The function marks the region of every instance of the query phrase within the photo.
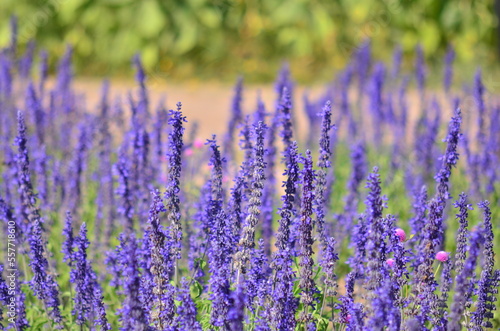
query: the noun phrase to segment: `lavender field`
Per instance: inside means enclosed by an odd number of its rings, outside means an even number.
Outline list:
[[[137,88],[125,94],[111,97],[113,84],[103,83],[97,112],[74,86],[71,47],[60,60],[54,84],[48,85],[47,54],[36,55],[32,48],[21,54],[14,43],[0,53],[1,170],[0,199],[2,275],[0,281],[1,329],[12,330],[447,330],[486,330],[499,328],[498,293],[500,274],[498,267],[500,200],[500,98],[485,91],[479,69],[470,82],[453,83],[453,49],[446,56],[441,89],[427,88],[427,70],[419,47],[413,72],[401,71],[401,54],[396,50],[390,65],[371,57],[370,44],[361,44],[351,62],[317,96],[300,95],[286,64],[278,74],[274,86],[274,103],[266,103],[257,95],[248,95],[243,79],[236,83],[233,100],[227,100],[230,121],[215,124],[222,135],[201,136],[199,129],[205,123],[191,123],[181,103],[153,102],[148,89],[148,78],[138,56],[133,59]],[[252,108],[242,109],[242,98],[254,100]],[[302,113],[309,122],[297,123]],[[418,97],[407,97],[414,90]]]

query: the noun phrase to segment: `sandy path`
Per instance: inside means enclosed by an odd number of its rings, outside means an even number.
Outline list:
[[[232,86],[225,85],[218,83],[201,83],[165,84],[156,83],[148,87],[152,106],[156,106],[161,99],[165,97],[168,108],[173,108],[179,100],[183,105],[183,112],[188,120],[188,128],[194,122],[198,122],[199,126],[198,130],[200,138],[208,138],[212,134],[222,135],[226,130],[234,92]],[[257,95],[260,93],[268,111],[274,111],[275,94],[273,85],[251,85],[244,86],[243,109],[246,114],[253,112],[256,108]],[[84,94],[87,107],[91,110],[97,109],[102,81],[89,79],[77,79],[73,85],[79,94]],[[302,97],[305,87],[296,87],[295,100],[297,107],[295,114],[300,133],[307,125],[307,118],[302,110],[303,106]],[[137,92],[134,82],[128,81],[112,81],[110,86],[112,98],[120,95],[123,100],[129,91]],[[311,96],[315,97],[322,91],[322,87],[316,87],[311,90]]]

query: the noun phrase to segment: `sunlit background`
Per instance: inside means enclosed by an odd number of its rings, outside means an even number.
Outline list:
[[[278,67],[285,60],[289,62],[294,76],[300,82],[323,81],[330,79],[333,73],[346,65],[356,47],[367,39],[371,40],[374,58],[388,62],[395,47],[399,45],[404,53],[404,64],[407,68],[413,65],[415,48],[420,42],[430,67],[430,78],[439,69],[448,44],[456,48],[457,77],[470,78],[476,67],[495,68],[499,58],[497,21],[494,0],[417,0],[413,1],[391,0],[315,0],[259,0],[255,1],[195,0],[162,1],[158,0],[129,1],[125,0],[52,0],[48,1],[2,0],[0,4],[0,47],[10,43],[10,15],[18,16],[19,40],[22,52],[33,39],[38,49],[48,49],[52,69],[68,44],[74,45],[74,58],[78,76],[91,76],[132,77],[130,62],[132,56],[139,51],[150,76],[177,81],[198,79],[205,80],[234,81],[235,77],[242,74],[249,82],[268,82],[274,78]],[[485,84],[495,85],[486,75]]]

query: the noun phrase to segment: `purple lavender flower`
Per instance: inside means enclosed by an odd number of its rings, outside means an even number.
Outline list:
[[[144,236],[149,236],[150,248],[151,264],[150,271],[152,275],[154,285],[153,294],[153,305],[151,313],[151,319],[154,325],[161,329],[165,329],[172,321],[170,314],[168,312],[171,308],[168,303],[173,298],[169,297],[165,298],[165,294],[167,294],[171,291],[171,287],[168,281],[174,268],[174,261],[177,256],[175,251],[172,250],[173,240],[160,224],[161,214],[166,211],[163,201],[158,191],[152,191],[152,202],[149,213],[149,220],[150,228]]]
[[[0,82],[1,86],[0,91],[6,98],[10,98],[12,94],[12,86],[13,82],[11,70],[11,65],[9,59],[4,55],[0,55]]]
[[[299,320],[306,325],[312,321],[312,314],[308,311],[311,306],[314,310],[314,296],[318,291],[314,279],[313,268],[314,264],[313,255],[314,253],[312,248],[314,243],[313,234],[313,222],[312,218],[313,212],[313,203],[315,199],[314,186],[314,180],[316,175],[313,166],[311,153],[308,149],[303,160],[304,167],[301,178],[302,186],[302,204],[301,217],[299,229],[300,233],[300,253],[299,251],[300,260],[299,264],[300,268],[300,280],[299,287],[301,291],[301,302],[305,308]]]
[[[250,127],[250,117],[246,116],[244,121],[241,126],[240,136],[243,138],[240,141],[240,147],[244,154],[244,158],[241,167],[240,173],[243,177],[247,183],[246,188],[244,192],[245,199],[250,193],[251,189],[250,184],[252,180],[253,172],[253,150],[252,135],[252,131]]]
[[[365,40],[359,47],[354,55],[355,67],[356,72],[358,80],[358,99],[363,95],[365,84],[366,84],[368,75],[372,60],[371,55],[371,44],[370,40]]]
[[[467,242],[468,232],[467,234],[468,220],[468,211],[473,209],[472,205],[467,203],[467,195],[463,191],[459,196],[459,200],[454,203],[454,207],[459,208],[459,213],[455,215],[459,223],[459,228],[457,232],[457,236],[456,241],[457,244],[455,258],[455,271],[458,275],[462,271],[466,258]]]
[[[58,66],[57,86],[57,90],[61,91],[62,98],[66,98],[68,93],[71,88],[71,83],[73,75],[71,62],[73,51],[73,47],[68,45],[66,48],[66,51]]]
[[[238,125],[243,119],[242,106],[243,82],[243,78],[238,78],[234,91],[234,95],[232,103],[231,111],[231,115],[228,126],[227,133],[225,137],[224,144],[224,150],[226,154],[232,158],[233,156],[233,147],[232,143],[234,139],[235,132]]]
[[[146,79],[146,75],[141,60],[140,56],[137,54],[133,59],[133,63],[136,68],[136,80],[139,85],[139,101],[138,108],[140,120],[143,121],[149,117],[149,100],[147,90],[145,83]]]
[[[460,322],[463,314],[466,308],[467,303],[472,296],[473,286],[473,282],[472,277],[473,277],[481,245],[484,241],[484,231],[482,227],[471,233],[468,250],[469,254],[462,270],[456,277],[455,284],[455,291],[449,317],[448,330],[453,331],[458,331],[462,330],[461,324]]]
[[[284,88],[280,102],[278,108],[278,112],[280,115],[282,125],[282,129],[280,133],[282,139],[285,146],[285,151],[291,148],[292,140],[293,139],[292,120],[291,110],[292,108],[291,97],[290,93],[288,89]]]
[[[367,256],[366,275],[365,288],[370,291],[374,291],[381,287],[383,279],[388,275],[386,263],[388,249],[386,245],[385,240],[383,212],[383,208],[386,207],[382,193],[380,176],[378,172],[378,168],[374,167],[372,173],[369,174],[366,186],[369,190],[368,196],[365,201],[366,207],[366,220],[368,228],[368,234],[365,248]]]
[[[34,219],[31,228],[31,232],[28,240],[30,248],[30,266],[34,275],[30,283],[32,289],[35,296],[45,303],[48,315],[50,316],[58,329],[62,329],[62,318],[59,306],[60,304],[58,296],[58,288],[57,284],[48,270],[49,266],[45,254],[44,243],[42,237],[42,231],[40,223],[40,219]]]
[[[468,135],[463,133],[462,139],[462,143],[464,148],[466,161],[467,161],[467,167],[466,171],[467,171],[470,177],[469,181],[473,195],[477,195],[481,194],[480,168],[480,164],[479,155],[472,152],[470,144]]]
[[[483,209],[484,227],[484,247],[483,252],[484,260],[482,266],[481,275],[477,287],[477,299],[475,303],[476,309],[473,313],[471,318],[472,330],[481,330],[484,328],[490,328],[494,325],[488,320],[493,318],[493,312],[496,308],[495,302],[498,291],[498,287],[500,280],[500,270],[495,270],[494,267],[495,257],[493,244],[494,242],[494,237],[491,216],[491,212],[488,201],[483,201],[478,204],[479,208]]]
[[[289,150],[285,151],[285,155],[287,167],[284,174],[288,179],[283,183],[285,188],[285,193],[282,197],[282,207],[279,211],[280,217],[276,243],[278,250],[273,256],[271,267],[274,271],[273,275],[269,280],[272,301],[271,305],[270,314],[271,324],[273,328],[283,330],[294,329],[296,325],[295,315],[298,305],[298,301],[294,296],[293,290],[294,288],[295,274],[292,268],[292,260],[290,240],[290,226],[295,212],[293,203],[296,195],[296,189],[295,184],[299,178],[299,171],[297,149],[297,143],[293,142]]]
[[[416,316],[420,324],[424,325],[426,321],[430,319],[431,315],[437,312],[438,308],[438,299],[435,293],[437,286],[434,275],[434,271],[432,266],[438,241],[442,233],[441,220],[444,200],[440,199],[438,194],[438,198],[433,198],[429,204],[429,215],[426,220],[423,230],[423,234],[418,251],[418,255],[415,261],[416,273],[412,281],[412,286],[414,305],[419,304],[420,308]]]
[[[257,100],[257,106],[254,112],[254,122],[255,124],[261,121],[265,123],[266,122],[265,118],[269,115],[266,110],[266,107],[262,99],[260,91],[258,91]]]
[[[444,71],[443,82],[444,88],[446,93],[449,93],[453,78],[453,64],[455,57],[455,53],[454,48],[450,45],[449,45],[445,56],[444,63],[445,61]]]
[[[9,144],[4,144],[4,148],[3,152],[4,154],[3,162],[5,169],[2,175],[2,179],[5,184],[10,182],[15,183],[17,179],[17,167],[16,156],[13,150]],[[14,196],[16,191],[16,187],[12,188],[7,185],[4,185],[2,193],[4,197],[4,200],[10,203],[14,202]],[[21,207],[17,206],[18,215]]]
[[[393,331],[400,330],[401,318],[401,313],[394,303],[395,299],[390,280],[386,279],[382,281],[381,286],[375,290],[373,300],[371,301],[373,312],[373,314],[369,317],[365,326],[366,330],[375,330],[384,329],[384,326]]]
[[[305,113],[308,119],[309,124],[308,129],[308,133],[307,137],[306,146],[309,150],[312,146],[317,135],[318,130],[320,125],[321,124],[319,120],[317,107],[315,103],[311,102],[308,95],[306,90],[303,96],[303,100]]]
[[[288,63],[284,63],[280,69],[279,73],[274,85],[276,94],[277,94],[277,101],[278,103],[282,100],[284,92],[285,87],[286,88],[291,97],[293,93],[293,82],[291,81],[291,77],[289,65]]]
[[[323,249],[323,253],[322,258],[319,263],[325,275],[324,281],[324,289],[323,291],[325,296],[333,297],[337,295],[337,287],[338,289],[337,278],[335,272],[336,261],[340,260],[336,249],[337,241],[332,237],[328,237],[325,241],[325,246]]]
[[[428,195],[426,186],[422,186],[420,190],[414,190],[413,199],[413,217],[409,221],[414,237],[412,241],[416,243],[420,242],[422,235],[422,230],[425,224],[426,216]]]
[[[350,233],[352,229],[357,212],[357,206],[359,198],[359,189],[360,185],[366,176],[367,170],[366,149],[365,144],[361,141],[352,146],[350,154],[352,169],[347,185],[348,194],[345,199],[344,212],[341,216],[341,221],[346,233]]]
[[[362,330],[364,326],[364,320],[366,315],[363,309],[362,304],[354,302],[354,288],[356,276],[355,273],[351,272],[346,277],[346,282],[345,286],[346,290],[346,294],[340,297],[340,314],[341,322],[346,324],[346,330],[353,331]]]
[[[316,215],[316,225],[319,238],[322,244],[325,244],[326,237],[325,228],[325,212],[326,208],[329,204],[326,202],[325,195],[327,188],[327,169],[331,167],[330,157],[331,159],[330,135],[330,131],[333,127],[331,123],[331,102],[328,100],[323,108],[322,118],[323,116],[320,141],[319,140],[320,152],[319,159],[317,164],[319,168],[316,179],[316,190],[315,195],[314,208]]]
[[[264,251],[264,240],[260,238],[258,247],[252,251],[252,255],[250,259],[250,267],[247,274],[247,278],[245,283],[246,301],[246,306],[253,312],[259,310],[259,306],[262,301],[265,301],[265,289],[270,270],[269,269],[267,258]],[[254,306],[254,301],[258,297],[258,302]]]
[[[266,126],[263,122],[259,122],[254,128],[254,133],[256,141],[254,148],[253,159],[253,166],[252,187],[248,207],[247,216],[245,220],[245,225],[242,230],[242,234],[239,243],[240,249],[236,254],[234,258],[237,270],[245,274],[246,264],[250,258],[250,250],[254,248],[255,244],[254,240],[255,234],[255,229],[259,219],[260,210],[262,203],[261,198],[264,185],[265,177],[264,173],[265,169],[264,154],[265,156],[264,138]]]
[[[149,135],[134,103],[131,107],[133,112],[131,120],[132,131],[129,134],[132,141],[132,153],[130,161],[130,187],[134,200],[134,204],[133,204],[135,212],[139,217],[139,222],[144,220],[147,213],[147,196],[146,192],[153,188],[150,184],[151,178],[149,163],[149,148],[150,142]],[[130,99],[131,104],[133,104],[133,100]],[[142,222],[141,226],[145,226]]]
[[[265,156],[266,168],[265,176],[267,180],[264,184],[264,188],[262,198],[262,206],[261,210],[262,224],[262,236],[264,240],[266,255],[271,256],[271,241],[273,234],[273,208],[276,186],[275,166],[276,162],[276,148],[275,144],[277,127],[278,127],[278,118],[274,116],[267,132],[266,147],[267,152]]]
[[[451,119],[448,130],[448,134],[444,141],[447,142],[447,146],[445,154],[442,157],[442,164],[440,169],[434,177],[437,183],[437,190],[436,195],[429,204],[429,218],[432,218],[436,222],[435,226],[437,231],[436,238],[433,239],[436,247],[440,248],[444,240],[443,227],[443,215],[446,202],[450,197],[448,185],[451,174],[451,169],[456,165],[459,155],[457,151],[458,143],[461,136],[460,132],[461,120],[461,116],[460,109],[457,109],[454,116]]]
[[[40,53],[40,72],[39,91],[41,96],[45,95],[44,94],[45,89],[45,85],[48,75],[48,55],[47,51],[43,50]]]
[[[38,190],[38,197],[41,202],[41,208],[44,209],[50,208],[49,198],[48,181],[48,161],[49,157],[47,156],[45,144],[39,148],[39,149],[35,154],[35,173],[37,174],[36,179],[36,186]]]
[[[383,139],[382,134],[382,124],[384,121],[386,116],[383,111],[383,99],[382,99],[385,74],[385,68],[383,64],[377,63],[374,69],[373,75],[371,79],[370,100],[370,108],[372,115],[372,119],[374,126],[374,140],[378,147]]]
[[[221,155],[214,135],[212,139],[207,141],[212,151],[212,155],[210,161],[212,168],[211,182],[212,188],[211,197],[207,207],[208,209],[208,220],[210,225],[209,240],[209,267],[211,275],[211,281],[210,285],[212,294],[211,295],[212,304],[211,319],[211,324],[215,326],[227,326],[228,321],[227,317],[230,292],[229,276],[230,272],[230,263],[232,248],[232,227],[228,221],[229,219],[222,207],[223,199],[223,189],[222,185],[223,169],[223,162],[225,162]]]
[[[115,192],[120,198],[120,203],[118,208],[118,212],[122,215],[123,219],[123,224],[125,228],[129,231],[133,230],[134,222],[133,215],[134,217],[133,199],[130,184],[129,161],[124,150],[122,148],[118,154],[118,162],[113,169],[118,176],[119,184]]]
[[[240,238],[241,228],[243,225],[245,216],[245,212],[243,210],[243,203],[246,197],[245,194],[245,190],[247,186],[245,179],[241,175],[237,175],[234,181],[234,185],[231,189],[231,195],[229,203],[228,202],[231,217],[231,221],[233,228],[233,233],[235,244],[239,242]]]
[[[402,289],[408,284],[409,274],[407,267],[407,265],[410,260],[410,251],[404,248],[404,242],[398,234],[398,232],[395,227],[395,217],[389,214],[385,220],[385,234],[388,238],[388,251],[393,253],[393,265],[391,268],[391,282],[392,280],[391,288],[394,298],[394,305],[402,308],[407,305],[407,299],[405,299],[401,293]]]
[[[70,276],[70,281],[75,284],[75,293],[73,311],[73,315],[76,315],[76,325],[83,325],[92,319],[92,315],[97,316],[96,320],[103,330],[111,330],[110,325],[108,324],[102,299],[101,291],[94,272],[89,261],[87,259],[87,249],[90,243],[87,238],[87,232],[86,223],[82,223],[79,235],[75,240],[76,251],[73,253],[74,267],[71,271]]]
[[[290,149],[285,152],[286,163],[287,167],[284,174],[288,179],[282,184],[285,188],[285,193],[281,199],[283,203],[282,207],[279,211],[281,218],[279,221],[280,224],[277,235],[276,246],[279,250],[286,250],[291,247],[289,242],[290,238],[290,228],[293,216],[295,212],[293,204],[296,196],[296,183],[299,179],[299,171],[297,149],[297,143],[293,142]]]
[[[121,249],[117,258],[120,266],[120,272],[123,277],[120,282],[123,289],[124,299],[122,307],[119,311],[119,319],[121,323],[121,330],[137,330],[135,329],[147,330],[149,323],[148,318],[139,297],[140,297],[141,277],[139,269],[138,253],[139,249],[136,238],[132,233],[126,237],[122,235],[120,245]]]
[[[228,312],[227,319],[229,323],[229,327],[228,330],[233,331],[239,331],[244,330],[245,304],[246,301],[244,289],[243,289],[242,285],[238,285],[235,291],[231,293],[230,300],[230,307]]]
[[[20,59],[18,65],[19,71],[19,75],[23,78],[27,79],[30,75],[33,63],[34,50],[35,50],[36,45],[34,41],[30,40],[27,45],[25,51],[23,55]]]
[[[400,111],[399,123],[400,123],[402,131],[401,132],[401,137],[404,141],[406,134],[408,118],[408,114],[407,93],[407,89],[410,78],[406,76],[405,75],[398,91],[398,104]]]
[[[161,178],[163,171],[160,163],[164,154],[164,146],[163,138],[165,129],[165,125],[168,123],[169,115],[163,104],[162,100],[157,107],[156,113],[153,125],[152,141],[153,145],[153,166],[155,166],[155,170],[158,174],[157,178]]]
[[[16,144],[18,147],[18,152],[17,156],[19,193],[20,193],[23,206],[23,213],[28,223],[26,232],[28,236],[30,264],[33,272],[33,278],[30,283],[30,285],[36,297],[45,303],[47,312],[54,322],[57,328],[62,328],[62,319],[59,307],[59,302],[57,284],[48,271],[49,265],[45,253],[45,245],[42,236],[42,226],[43,220],[40,216],[40,212],[36,206],[36,201],[31,182],[29,166],[29,158],[27,149],[26,130],[23,113],[18,111],[18,134],[16,138]]]
[[[17,117],[18,121],[18,134],[15,139],[15,143],[18,148],[18,152],[16,156],[17,170],[17,181],[19,186],[18,190],[23,204],[22,213],[22,219],[27,220],[32,208],[38,211],[33,207],[36,203],[35,194],[34,195],[30,174],[29,163],[29,159],[27,147],[26,129],[24,115],[22,112],[18,111]],[[30,222],[26,225],[29,233]]]
[[[26,296],[21,288],[21,273],[18,271],[9,272],[9,275],[5,278],[8,280],[8,284],[3,280],[2,275],[4,268],[4,266],[0,264],[0,302],[2,302],[7,311],[6,314],[10,326],[6,329],[14,328],[16,330],[27,330],[30,326],[26,316],[26,311],[25,302]],[[3,314],[0,318],[0,323],[2,320]],[[2,309],[0,309],[0,313],[2,313]]]
[[[94,227],[96,231],[95,236],[97,245],[99,244],[103,233],[105,234],[105,238],[111,238],[115,227],[113,220],[116,219],[116,214],[113,183],[113,170],[111,158],[112,142],[112,137],[110,131],[110,121],[108,95],[109,93],[109,84],[107,81],[103,83],[101,95],[99,123],[98,124],[98,145],[99,167],[98,171],[100,178],[101,189],[98,192],[97,200],[102,204],[97,204],[99,209]],[[102,218],[106,219],[105,230],[102,229]],[[109,239],[106,239],[106,244],[109,244]]]
[[[181,103],[178,102],[176,111],[171,111],[170,114],[169,124],[171,125],[168,142],[169,148],[167,154],[168,162],[169,160],[168,181],[165,196],[167,212],[167,219],[171,225],[172,237],[175,243],[173,254],[179,259],[180,257],[182,234],[180,203],[179,195],[180,193],[180,181],[182,162],[181,156],[183,149],[183,133],[184,131],[183,122],[186,122],[186,118],[182,116],[181,107]]]
[[[276,271],[273,277],[270,277],[271,296],[272,300],[270,311],[270,323],[273,328],[279,330],[291,330],[295,329],[297,322],[295,318],[299,302],[297,298],[294,295],[294,284],[296,276],[291,266],[292,262],[289,248],[287,248],[278,252],[274,257],[272,267]]]
[[[104,300],[101,287],[100,286],[96,286],[95,285],[93,294],[94,300],[93,301],[95,311],[94,312],[95,317],[94,322],[95,324],[100,326],[102,331],[106,331],[111,330],[111,327],[108,321],[106,314],[106,312],[103,300]]]
[[[193,275],[194,279],[201,281],[205,274],[202,265],[203,259],[210,244],[208,240],[210,229],[209,211],[207,207],[211,198],[211,181],[209,180],[201,187],[199,201],[194,205],[197,211],[193,216],[193,226],[187,229],[192,229],[192,233],[189,237],[189,250],[188,255],[189,259],[188,264],[189,268]]]
[[[11,298],[13,297],[9,290],[9,287],[5,281],[2,276],[4,269],[4,265],[0,263],[0,302],[1,302],[7,307],[10,303],[12,299]],[[3,319],[3,307],[0,307],[0,323]]]
[[[37,96],[34,85],[30,82],[27,89],[26,94],[25,102],[27,110],[31,113],[32,121],[34,125],[36,134],[37,144],[43,145],[45,132],[44,133],[45,125],[45,114],[42,106],[41,99]]]
[[[446,311],[448,307],[447,303],[449,295],[452,285],[453,281],[451,273],[453,266],[452,260],[449,259],[441,263],[443,264],[443,269],[441,277],[440,290],[439,288],[441,294],[439,298],[439,307],[437,311],[439,313],[434,318],[435,327],[446,331],[447,323],[447,318],[446,320],[447,313]]]
[[[73,229],[71,212],[67,210],[64,224],[63,235],[67,239],[63,242],[61,251],[64,255],[63,260],[66,263],[71,266],[74,260],[74,252],[73,248],[75,240],[73,233]]]
[[[154,303],[155,298],[154,293],[154,289],[155,285],[153,273],[151,272],[153,264],[152,261],[152,243],[150,233],[150,229],[146,228],[144,232],[143,238],[139,241],[140,248],[139,257],[139,267],[141,270],[141,277],[140,300],[144,307],[144,311],[150,317]]]
[[[362,214],[358,217],[358,222],[354,227],[352,239],[351,241],[354,247],[354,255],[348,259],[348,264],[350,265],[354,275],[358,278],[364,277],[365,273],[366,244],[367,240],[369,224],[367,223],[367,219],[366,215]]]
[[[191,296],[189,283],[184,277],[181,282],[181,286],[178,292],[177,299],[181,304],[177,307],[177,314],[174,320],[174,325],[180,330],[184,330],[203,331],[197,319],[197,309],[195,304]]]
[[[79,134],[78,142],[69,171],[69,185],[68,189],[70,201],[69,200],[68,206],[69,210],[74,214],[75,214],[79,205],[81,201],[82,189],[82,183],[81,183],[88,151],[89,148],[88,143],[88,137],[89,133],[86,125],[82,123],[79,129],[80,133]]]
[[[486,107],[484,101],[484,86],[482,82],[481,75],[481,71],[478,69],[474,78],[474,86],[473,90],[474,98],[478,111],[478,121],[477,142],[483,147],[485,143],[485,131],[484,133],[485,125],[485,119]]]

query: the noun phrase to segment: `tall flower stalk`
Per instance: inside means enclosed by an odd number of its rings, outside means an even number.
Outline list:
[[[178,259],[182,256],[180,256],[182,237],[181,213],[180,204],[180,181],[182,164],[183,138],[184,129],[183,124],[186,120],[181,111],[181,103],[177,103],[177,110],[170,112],[169,122],[171,129],[169,133],[168,144],[169,148],[167,154],[169,168],[168,169],[168,179],[167,188],[165,194],[167,217],[168,222],[171,224],[171,236],[174,241],[173,250],[173,254]]]
[[[33,273],[33,277],[30,282],[30,286],[35,296],[44,303],[47,312],[57,329],[63,329],[61,312],[59,306],[60,304],[58,286],[53,276],[49,271],[45,241],[43,237],[43,220],[40,215],[40,211],[36,205],[36,200],[31,180],[29,165],[29,159],[27,147],[26,129],[24,117],[23,113],[19,111],[17,116],[18,120],[18,134],[15,141],[18,148],[17,161],[17,177],[23,208],[23,212],[28,223],[26,225],[28,241],[30,249],[29,256],[30,260],[29,264]]]

